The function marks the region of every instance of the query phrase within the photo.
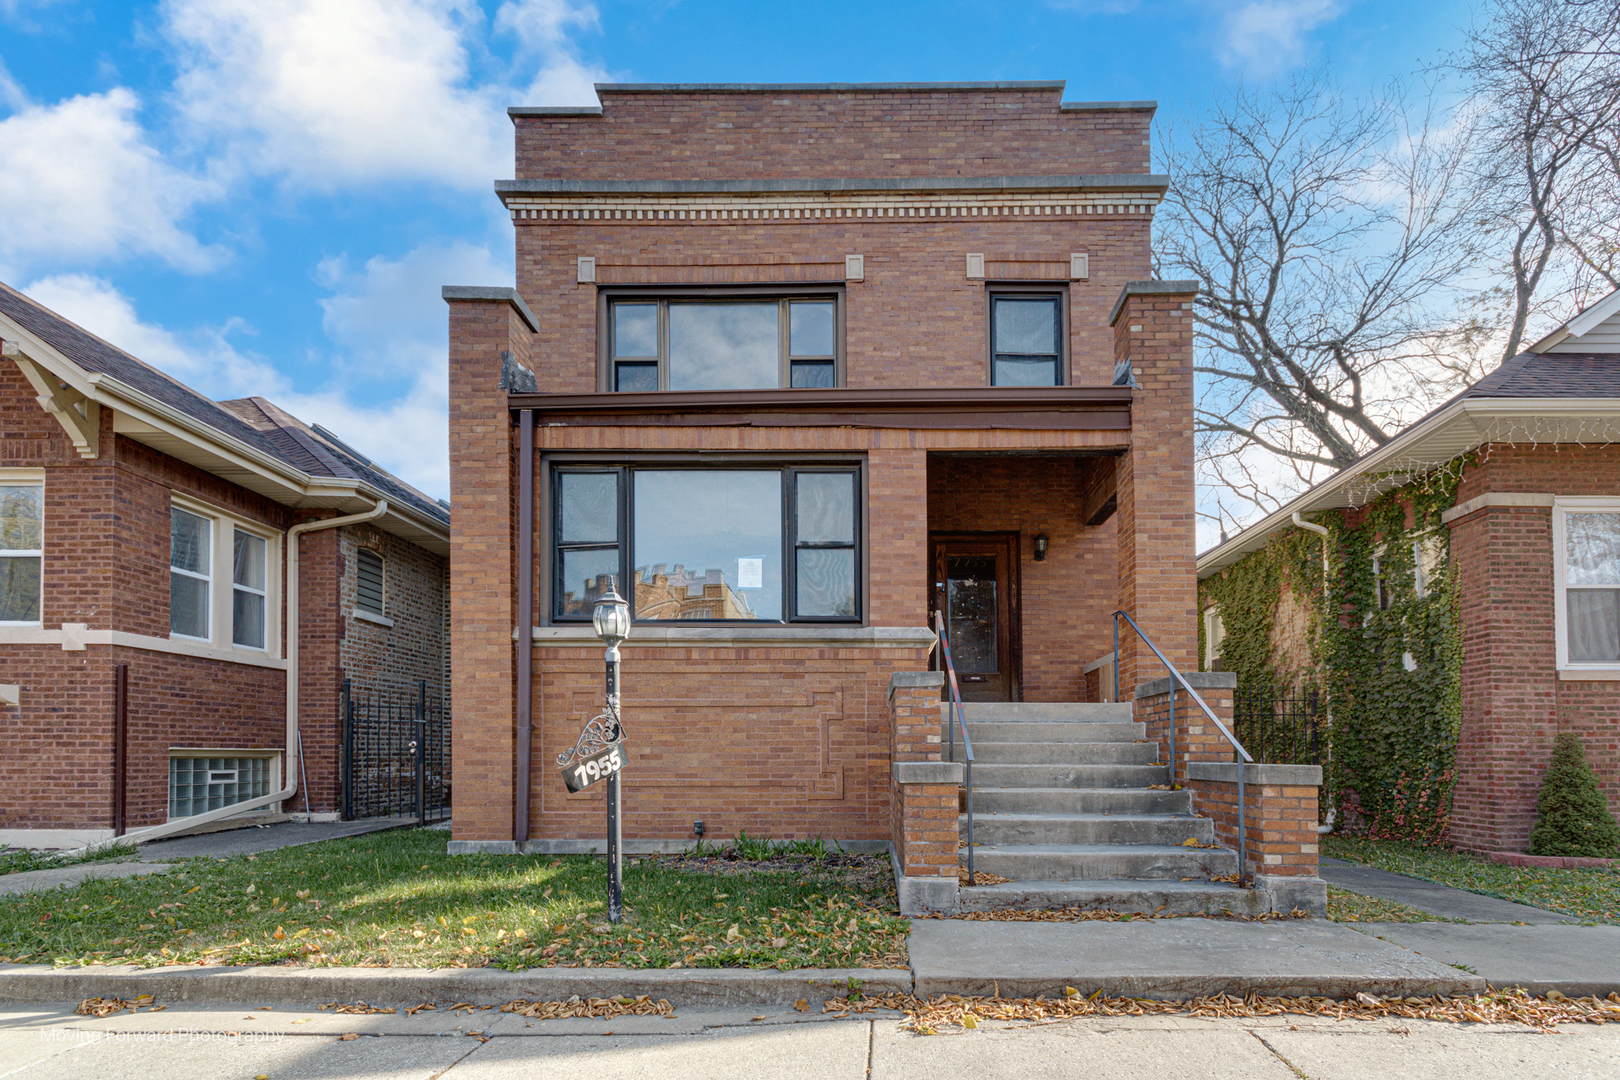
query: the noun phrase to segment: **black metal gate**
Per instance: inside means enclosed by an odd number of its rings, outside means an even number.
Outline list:
[[[343,817],[347,819],[387,816],[415,816],[422,823],[447,819],[451,812],[450,712],[440,691],[430,689],[425,681],[418,682],[414,694],[405,695],[355,688],[347,678],[342,685],[343,749]]]

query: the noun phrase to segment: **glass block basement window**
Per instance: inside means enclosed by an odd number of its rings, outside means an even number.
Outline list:
[[[271,759],[266,757],[170,757],[169,818],[192,816],[271,794]]]

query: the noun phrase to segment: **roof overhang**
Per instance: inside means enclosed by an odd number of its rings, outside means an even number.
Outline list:
[[[376,521],[378,527],[435,553],[449,556],[449,529],[441,523],[402,504],[363,480],[314,476],[297,469],[104,373],[90,373],[18,324],[0,314],[0,336],[17,344],[24,359],[38,365],[87,401],[113,409],[113,431],[286,506],[301,509],[328,509],[343,514],[363,512],[386,498],[389,502],[388,512]]]
[[[1197,574],[1202,580],[1265,546],[1277,532],[1293,526],[1292,516],[1361,505],[1486,442],[1527,443],[1579,443],[1583,441],[1620,441],[1620,398],[1465,398],[1452,403],[1232,537],[1197,557]]]

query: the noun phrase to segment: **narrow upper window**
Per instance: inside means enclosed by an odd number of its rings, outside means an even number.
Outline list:
[[[177,508],[171,508],[171,580],[170,614],[172,635],[207,640],[210,636],[210,592],[212,537],[212,524],[208,519]]]
[[[266,648],[267,541],[262,537],[235,528],[233,543],[233,643],[239,646],[258,649]]]
[[[382,557],[373,551],[361,549],[357,557],[357,579],[356,606],[360,609],[381,616],[383,612],[384,580],[384,562]]]
[[[991,293],[990,300],[991,384],[999,386],[1048,386],[1063,384],[1063,319],[1062,296],[1056,293]]]
[[[42,487],[38,484],[0,486],[0,624],[36,624],[40,623],[42,542]]]
[[[614,299],[608,303],[609,385],[616,391],[769,389],[787,387],[831,387],[837,385],[839,346],[837,297],[808,295],[803,297],[740,297],[724,299]]]

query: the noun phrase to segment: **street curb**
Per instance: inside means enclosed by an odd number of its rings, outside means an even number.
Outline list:
[[[146,969],[124,966],[61,969],[32,965],[0,965],[0,1002],[45,1002],[78,1001],[93,997],[129,999],[148,993],[159,1003],[305,1004],[335,1001],[413,1006],[424,1002],[502,1005],[515,1000],[542,1001],[648,995],[680,1007],[792,1003],[801,998],[824,1000],[849,995],[852,978],[866,994],[911,993],[912,973],[905,969],[809,969],[794,971],[742,969],[653,969],[553,968],[511,972],[489,968],[461,969],[246,967],[211,966]]]
[[[1244,976],[1170,974],[1102,975],[1094,977],[1071,976],[1068,981],[1046,977],[1013,976],[996,980],[986,977],[919,977],[914,991],[920,998],[948,994],[1009,998],[1061,996],[1069,985],[1086,997],[1098,992],[1109,998],[1145,998],[1180,1001],[1223,994],[1240,998],[1252,993],[1269,996],[1347,999],[1364,992],[1381,998],[1447,996],[1483,993],[1489,988],[1485,979],[1459,971],[1456,977],[1362,976],[1334,975]]]

